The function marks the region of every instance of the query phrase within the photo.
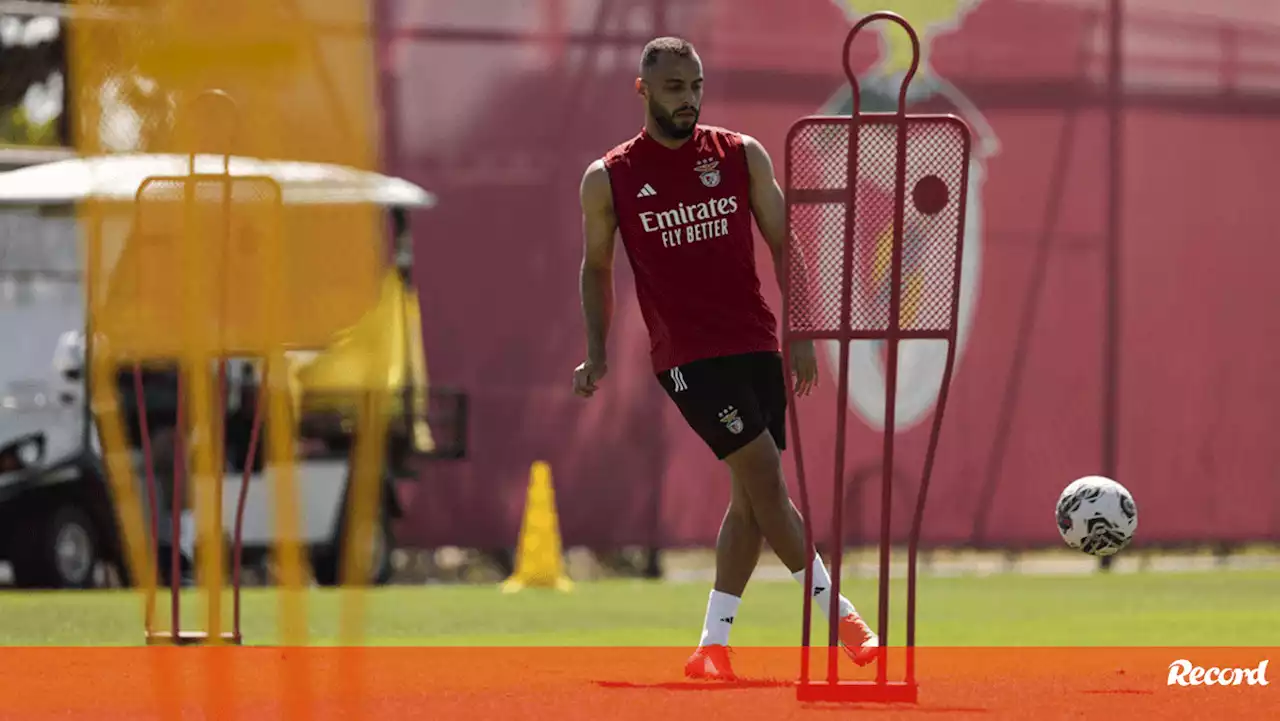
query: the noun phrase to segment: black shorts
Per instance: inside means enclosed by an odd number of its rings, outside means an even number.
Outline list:
[[[776,352],[760,352],[698,360],[657,374],[659,381],[689,424],[721,460],[746,445],[766,430],[770,433],[779,449],[785,449],[787,397],[787,386],[781,353]]]

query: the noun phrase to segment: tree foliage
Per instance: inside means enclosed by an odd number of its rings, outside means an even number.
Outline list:
[[[20,145],[54,145],[70,143],[67,120],[69,116],[65,102],[66,74],[66,36],[64,22],[58,21],[59,31],[32,43],[26,40],[33,23],[49,23],[48,18],[58,16],[20,15],[0,16],[0,81],[0,143]],[[32,88],[54,82],[61,76],[63,95],[62,111],[49,123],[35,123],[29,118],[24,102]],[[65,0],[39,0],[39,4],[62,5]]]

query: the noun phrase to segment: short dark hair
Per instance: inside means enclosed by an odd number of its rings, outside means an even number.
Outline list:
[[[643,50],[640,65],[641,73],[655,65],[662,53],[670,53],[680,57],[687,58],[695,54],[694,46],[688,41],[682,38],[669,36],[654,39],[647,43]]]

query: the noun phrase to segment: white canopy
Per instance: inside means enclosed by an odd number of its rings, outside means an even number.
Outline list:
[[[145,178],[156,176],[184,176],[190,172],[189,156],[181,154],[118,154],[56,161],[0,173],[0,205],[62,205],[91,199],[131,202]],[[281,185],[285,204],[373,204],[396,207],[425,208],[435,206],[435,196],[409,181],[347,166],[321,163],[265,160],[232,155],[228,172],[233,176],[269,176]],[[195,169],[196,173],[223,174],[226,155],[196,155]]]

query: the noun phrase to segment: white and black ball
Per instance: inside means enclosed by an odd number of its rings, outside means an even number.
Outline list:
[[[1129,545],[1137,529],[1137,507],[1132,495],[1124,486],[1109,478],[1101,476],[1087,476],[1073,481],[1062,492],[1056,504],[1056,522],[1062,538],[1069,547],[1099,557],[1115,555]]]

